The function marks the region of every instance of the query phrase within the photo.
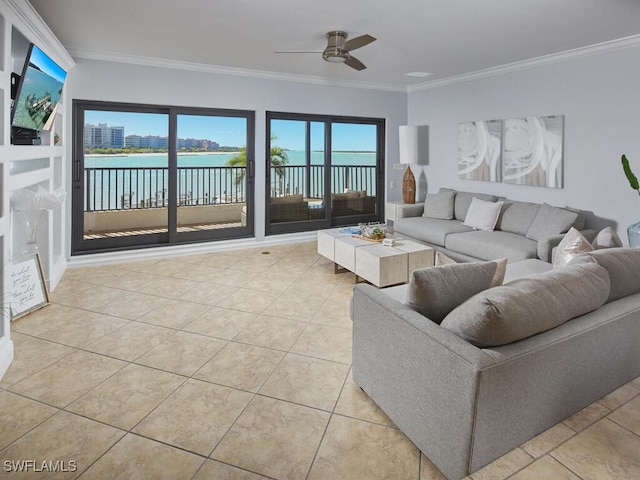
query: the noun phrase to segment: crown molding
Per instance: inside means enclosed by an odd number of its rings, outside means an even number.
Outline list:
[[[640,47],[640,34],[566,51],[543,56],[527,60],[512,63],[464,74],[431,81],[408,87],[407,92],[412,92],[434,88],[501,75],[509,73],[578,59],[628,48]]]
[[[4,0],[4,2],[14,14],[21,25],[16,25],[23,34],[40,48],[51,55],[59,65],[67,71],[74,67],[76,63],[69,53],[60,42],[52,31],[27,0]]]
[[[400,92],[406,93],[406,87],[363,82],[334,80],[318,77],[273,72],[221,66],[150,57],[128,55],[119,53],[107,52],[71,47],[67,47],[67,51],[75,58],[79,58],[119,63],[141,65],[160,68],[164,68],[237,76],[312,84],[318,85],[333,86]]]

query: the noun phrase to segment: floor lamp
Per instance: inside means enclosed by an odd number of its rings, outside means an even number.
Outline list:
[[[408,204],[415,204],[416,192],[416,183],[414,175],[409,165],[418,163],[418,126],[399,126],[399,158],[401,164],[407,164],[407,168],[404,174],[402,184],[403,203]]]

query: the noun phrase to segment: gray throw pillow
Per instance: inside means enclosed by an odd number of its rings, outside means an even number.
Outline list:
[[[536,241],[542,238],[565,233],[573,226],[578,217],[578,213],[569,211],[564,209],[552,206],[544,203],[538,211],[532,223],[526,233],[526,237]]]
[[[622,241],[615,231],[612,227],[606,227],[599,232],[593,242],[593,246],[595,250],[606,248],[618,248],[623,247]]]
[[[456,193],[455,191],[447,190],[443,190],[436,194],[427,194],[425,201],[423,217],[450,220],[454,218],[454,201]]]
[[[524,202],[506,202],[503,206],[495,228],[497,230],[513,233],[525,236],[538,211],[541,208],[539,204]]]
[[[506,269],[508,261],[507,257],[494,260],[496,263],[496,271],[492,280],[490,287],[499,286],[503,284],[506,273]],[[457,261],[452,259],[443,253],[436,250],[435,256],[435,260],[434,262],[435,266],[439,266],[458,263]]]
[[[586,263],[596,263],[605,268],[609,274],[611,285],[610,293],[607,301],[610,302],[636,293],[640,293],[640,248],[609,248],[597,250],[589,253],[584,253],[573,258],[568,265],[574,265]]]
[[[570,266],[513,281],[505,285],[482,292],[474,296],[452,311],[443,321],[441,325],[474,345],[483,348],[508,344],[551,329],[571,319],[599,308],[607,299],[610,287],[609,276],[605,269],[595,264],[583,264]]]
[[[416,270],[412,272],[407,292],[407,303],[410,307],[436,323],[440,323],[450,311],[475,294],[490,287],[497,267],[497,262],[489,262],[464,263],[430,267]]]

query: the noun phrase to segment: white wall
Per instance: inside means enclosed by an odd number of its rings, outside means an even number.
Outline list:
[[[626,227],[640,219],[640,198],[629,186],[620,164],[621,153],[627,155],[636,174],[640,176],[640,47],[634,47],[495,76],[412,92],[408,96],[408,124],[429,125],[430,156],[429,165],[423,168],[429,192],[434,192],[443,185],[463,190],[495,193],[514,199],[549,203],[558,206],[572,206],[593,212],[597,218],[591,218],[590,226],[597,227],[612,224],[626,243]],[[555,114],[565,115],[564,189],[556,189],[464,180],[457,178],[457,126],[460,122]]]
[[[406,93],[400,92],[315,84],[241,76],[236,76],[82,59],[77,59],[77,66],[68,74],[67,91],[70,99],[78,99],[168,105],[253,110],[256,114],[256,201],[255,235],[258,240],[264,238],[264,188],[265,162],[260,160],[265,158],[265,111],[271,111],[342,115],[385,118],[387,127],[386,148],[387,165],[397,162],[398,142],[398,125],[406,123],[407,110]]]

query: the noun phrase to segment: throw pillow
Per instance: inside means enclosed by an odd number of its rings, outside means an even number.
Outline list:
[[[554,269],[566,266],[574,257],[582,253],[593,251],[594,249],[590,242],[577,230],[572,227],[560,242],[555,250],[552,263]]]
[[[492,280],[490,287],[499,286],[503,284],[506,272],[506,268],[508,259],[506,258],[500,258],[502,259],[493,260],[497,263],[496,271]],[[441,252],[436,252],[435,257],[435,266],[439,266],[444,265],[457,263],[457,262]]]
[[[455,191],[445,190],[435,194],[427,194],[425,201],[423,217],[450,220],[454,218],[454,209]]]
[[[610,290],[609,275],[605,269],[595,264],[568,266],[562,269],[554,270],[513,281],[505,285],[477,294],[452,311],[443,321],[441,325],[474,345],[483,348],[508,344],[551,329],[571,319],[597,309],[606,302]]]
[[[622,241],[615,231],[612,227],[606,227],[598,233],[596,237],[593,242],[593,246],[595,250],[606,248],[616,248],[623,247]]]
[[[440,323],[450,311],[475,294],[490,287],[497,267],[496,262],[478,262],[443,265],[414,270],[411,275],[407,291],[407,303],[410,307],[436,323]]]
[[[640,293],[640,248],[611,248],[596,250],[592,252],[579,255],[570,261],[570,265],[586,263],[596,263],[605,268],[609,274],[611,286],[608,302],[610,302],[629,295]]]
[[[536,241],[542,238],[565,233],[572,227],[578,218],[578,213],[570,211],[543,203],[526,233],[526,237],[532,240]]]
[[[463,224],[472,228],[487,231],[493,231],[499,215],[503,203],[502,201],[494,202],[489,202],[473,197]]]
[[[456,220],[464,221],[473,198],[475,197],[483,201],[494,202],[498,200],[498,197],[494,195],[470,192],[462,192],[458,191],[456,193],[454,209],[454,216]],[[445,189],[442,187],[441,191]]]
[[[436,251],[435,256],[435,263],[434,261],[435,266],[439,266],[458,263],[458,262],[452,259],[443,253],[438,251]]]
[[[513,233],[525,236],[541,205],[535,203],[521,202],[516,201],[512,202],[507,201],[503,206],[495,228],[497,230]]]

